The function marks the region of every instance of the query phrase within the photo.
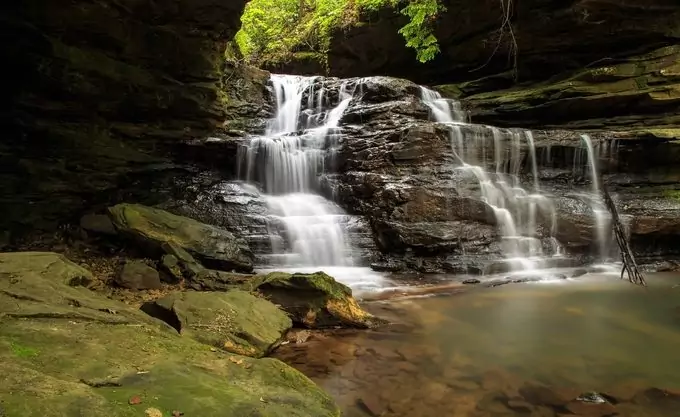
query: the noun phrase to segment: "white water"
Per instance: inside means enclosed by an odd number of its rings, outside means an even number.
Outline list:
[[[589,171],[591,179],[591,190],[592,194],[589,198],[594,215],[596,238],[598,249],[599,260],[604,262],[608,259],[609,244],[611,233],[611,215],[605,207],[601,196],[600,187],[600,180],[598,174],[598,169],[596,155],[592,141],[589,135],[584,135],[581,136],[586,145]]]
[[[281,232],[270,234],[273,254],[267,257],[268,263],[261,271],[275,270],[279,271],[314,272],[321,270],[330,274],[340,281],[355,288],[366,289],[380,287],[381,276],[367,268],[356,268],[346,231],[349,217],[340,207],[316,193],[319,177],[326,169],[326,163],[333,163],[334,156],[341,134],[339,123],[353,97],[353,86],[346,83],[341,86],[337,104],[327,112],[324,105],[328,98],[320,77],[307,77],[280,75],[272,75],[272,82],[276,96],[277,114],[270,122],[265,136],[253,138],[243,151],[240,160],[245,162],[245,179],[249,182],[259,182],[264,191],[271,218],[269,229]]]
[[[493,210],[498,228],[502,238],[501,247],[507,261],[514,270],[532,271],[545,266],[545,260],[550,256],[561,256],[561,249],[558,242],[553,236],[556,230],[556,212],[552,201],[540,192],[535,146],[532,132],[506,132],[494,127],[466,124],[467,117],[460,109],[459,104],[441,98],[439,94],[423,87],[421,96],[424,103],[430,108],[432,117],[435,121],[448,125],[450,130],[452,151],[460,162],[456,169],[473,174],[480,186],[481,197]],[[522,162],[521,147],[523,135],[527,142],[535,192],[531,194],[521,187],[519,177]],[[549,220],[548,243],[552,248],[551,253],[544,253],[543,244],[539,237],[539,216]],[[494,173],[485,169],[488,140],[492,140]]]

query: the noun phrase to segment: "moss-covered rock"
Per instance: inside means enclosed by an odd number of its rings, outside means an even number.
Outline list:
[[[56,254],[0,254],[0,372],[3,376],[0,392],[3,411],[9,416],[36,417],[130,417],[144,415],[144,410],[155,407],[168,417],[175,410],[188,416],[221,417],[241,417],[251,415],[274,417],[336,417],[340,414],[332,400],[302,374],[275,359],[258,359],[212,351],[209,346],[179,335],[162,322],[124,304],[104,298],[86,288],[77,286],[82,269]],[[129,398],[140,396],[141,405],[129,405]]]
[[[13,252],[9,253],[0,253],[0,274],[6,278],[15,280],[25,276],[34,281],[40,278],[46,278],[56,281],[55,285],[64,284],[71,286],[85,286],[91,284],[93,277],[91,272],[67,259],[62,255],[51,252]]]
[[[253,296],[247,292],[234,290],[227,292],[189,292],[175,293],[145,305],[141,308],[148,313],[167,322],[174,327],[182,334],[193,338],[203,343],[223,349],[237,354],[254,357],[262,357],[279,344],[284,335],[293,325],[288,316],[267,300]]]
[[[489,84],[480,80],[451,85],[443,85],[435,87],[448,97],[462,99],[471,110],[473,121],[512,126],[556,126],[583,129],[599,129],[606,127],[612,130],[636,130],[639,136],[678,137],[675,127],[680,121],[677,112],[680,106],[680,46],[675,45],[657,49],[647,54],[635,56],[609,63],[605,61],[598,65],[564,74],[544,82],[519,84],[510,88],[499,88],[488,92]]]
[[[311,274],[274,272],[264,276],[260,276],[245,284],[246,289],[259,292],[286,311],[292,318],[295,323],[310,328],[320,328],[338,326],[347,326],[365,328],[374,327],[384,322],[363,310],[352,296],[351,289],[323,272],[319,272]]]
[[[151,249],[161,252],[163,244],[173,243],[189,252],[207,266],[225,270],[234,270],[242,272],[250,272],[253,268],[253,255],[245,241],[236,237],[226,230],[199,222],[189,218],[175,215],[165,211],[137,204],[120,204],[109,209],[109,213],[114,224],[119,231]]]

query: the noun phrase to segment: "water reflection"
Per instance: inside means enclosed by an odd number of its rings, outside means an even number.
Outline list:
[[[646,289],[609,277],[592,277],[559,285],[522,284],[468,292],[457,296],[422,298],[376,303],[369,306],[377,314],[389,317],[394,324],[386,328],[369,332],[348,331],[314,336],[307,343],[287,345],[278,352],[279,356],[308,375],[336,398],[347,417],[371,415],[401,417],[436,416],[551,416],[574,415],[599,416],[680,416],[680,390],[680,368],[680,314],[680,288],[672,289],[680,276],[650,276],[651,286]],[[600,396],[581,396],[589,392],[597,392]]]

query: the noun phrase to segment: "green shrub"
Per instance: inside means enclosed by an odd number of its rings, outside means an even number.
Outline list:
[[[301,51],[317,53],[321,56],[326,56],[330,48],[331,38],[334,32],[360,23],[361,14],[375,12],[383,8],[391,8],[409,18],[409,22],[398,31],[405,39],[407,47],[415,49],[419,61],[425,62],[434,58],[439,51],[439,45],[433,32],[433,28],[436,18],[445,8],[436,0],[414,0],[405,2],[401,0],[252,0],[248,4],[242,18],[242,28],[236,36],[236,41],[243,56],[252,63],[261,63],[266,61],[285,62],[293,53]]]

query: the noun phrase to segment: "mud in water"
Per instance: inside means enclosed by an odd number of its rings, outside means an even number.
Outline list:
[[[588,276],[577,281],[510,285],[498,288],[479,288],[460,294],[373,302],[366,305],[371,311],[391,320],[393,324],[375,331],[335,331],[296,340],[278,350],[277,356],[306,374],[334,397],[347,417],[380,416],[390,417],[471,416],[650,416],[669,417],[680,416],[680,285],[680,275],[656,274],[648,277],[650,287],[642,288],[609,276]]]

